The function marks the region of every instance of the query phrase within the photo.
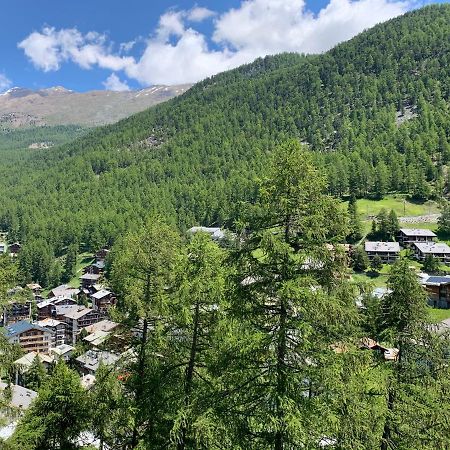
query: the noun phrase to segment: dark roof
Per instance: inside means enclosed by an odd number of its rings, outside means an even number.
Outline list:
[[[36,324],[33,324],[27,321],[21,321],[10,325],[4,328],[4,332],[7,338],[17,335],[30,330],[34,329],[46,332],[50,332],[49,330]]]
[[[422,282],[425,284],[450,284],[450,277],[448,276],[431,276]]]

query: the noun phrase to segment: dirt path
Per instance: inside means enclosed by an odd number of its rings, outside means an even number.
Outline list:
[[[440,214],[427,214],[429,215],[415,216],[399,217],[398,219],[400,223],[437,223],[440,216]]]

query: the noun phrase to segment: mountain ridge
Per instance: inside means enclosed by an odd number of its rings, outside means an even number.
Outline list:
[[[183,93],[192,86],[188,84],[172,86],[155,86],[133,91],[123,91],[93,90],[85,92],[76,92],[61,86],[57,86],[35,90],[21,87],[13,87],[0,95],[0,126],[8,128],[19,128],[29,126],[56,125],[78,125],[93,127],[115,122],[128,116],[146,109]]]

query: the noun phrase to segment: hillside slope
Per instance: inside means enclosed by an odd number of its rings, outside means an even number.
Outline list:
[[[310,145],[329,177],[330,192],[337,195],[381,196],[388,191],[406,192],[419,199],[441,195],[445,187],[443,169],[450,156],[450,114],[450,4],[423,8],[378,26],[320,56],[281,55],[266,58],[200,82],[183,95],[115,124],[98,129],[72,143],[56,149],[41,151],[5,158],[0,166],[0,191],[4,200],[0,208],[0,227],[11,230],[11,236],[24,240],[42,236],[57,249],[75,239],[97,246],[112,241],[117,234],[138,224],[151,210],[158,210],[183,228],[196,223],[208,224],[230,222],[238,215],[240,201],[253,198],[256,177],[263,174],[268,154],[277,143],[294,137]]]

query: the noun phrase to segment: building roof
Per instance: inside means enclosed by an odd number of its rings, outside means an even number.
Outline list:
[[[82,387],[86,389],[90,389],[95,383],[96,379],[95,375],[89,374],[82,376],[81,379],[81,383]]]
[[[119,326],[119,324],[115,322],[108,320],[105,319],[84,328],[87,332],[89,334],[93,333],[97,331],[103,331],[107,332],[112,330]]]
[[[31,405],[32,401],[36,398],[38,394],[36,392],[18,385],[12,384],[11,387],[12,398],[11,396],[10,406],[14,408],[26,410]],[[4,391],[8,386],[6,383],[0,382],[0,391]]]
[[[76,311],[75,309],[74,309],[66,314],[64,314],[64,317],[75,320],[77,320],[82,317],[93,311],[92,309],[77,305],[72,305],[77,307]]]
[[[450,284],[450,276],[429,276],[429,277],[422,279],[421,282],[422,284],[430,286],[439,286],[441,285]]]
[[[38,325],[42,327],[55,327],[61,324],[65,324],[62,322],[54,319],[48,318],[45,319],[37,322]]]
[[[388,242],[370,241],[366,241],[365,244],[365,251],[368,252],[388,252],[395,253],[400,252],[400,247],[398,242]]]
[[[97,300],[99,300],[111,294],[112,294],[112,292],[105,289],[103,289],[91,295],[91,297]]]
[[[78,278],[80,278],[82,280],[91,280],[96,281],[102,276],[99,274],[93,274],[87,273]]]
[[[77,304],[73,304],[69,305],[57,305],[56,308],[56,315],[59,316],[66,316],[66,315],[78,310],[80,308],[84,308],[84,307]]]
[[[422,253],[425,254],[450,254],[450,248],[446,243],[438,242],[416,242],[414,243],[415,247]]]
[[[63,356],[68,353],[74,350],[75,349],[73,346],[66,344],[62,344],[57,346],[49,349],[49,352],[54,354],[58,356]]]
[[[53,363],[53,358],[50,356],[42,353],[38,353],[33,351],[28,353],[14,361],[14,365],[21,366],[28,369],[32,365],[34,360],[36,356],[41,360],[41,362],[49,364]]]
[[[401,227],[400,232],[407,236],[412,237],[416,236],[425,237],[436,237],[437,235],[432,231],[428,229],[410,228],[402,228]]]
[[[119,355],[109,352],[105,351],[101,351],[90,350],[76,359],[76,361],[84,366],[85,368],[94,372],[96,371],[101,363],[105,365],[112,365],[116,363],[120,359]]]
[[[52,332],[46,328],[40,326],[36,324],[31,323],[27,321],[20,321],[13,324],[7,326],[3,329],[6,336],[8,338],[21,334],[30,330],[37,330],[42,331],[48,333]]]
[[[221,228],[215,227],[194,226],[188,230],[188,233],[193,234],[200,232],[204,232],[205,233],[210,234],[213,239],[222,239],[225,237],[225,233]]]
[[[101,344],[107,340],[111,333],[112,332],[101,331],[103,330],[98,330],[94,332],[85,337],[83,340],[96,347],[100,346]]]
[[[67,297],[71,298],[74,295],[78,295],[79,291],[79,289],[71,287],[67,285],[61,285],[59,286],[54,288],[49,292],[53,293],[54,297]]]

